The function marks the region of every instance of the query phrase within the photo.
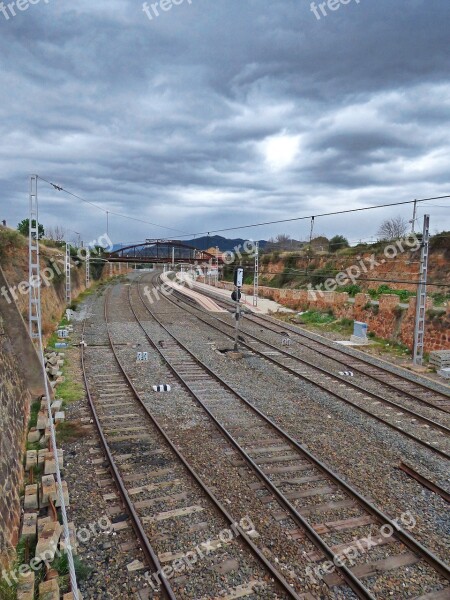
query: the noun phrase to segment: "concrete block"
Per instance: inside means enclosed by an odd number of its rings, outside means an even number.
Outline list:
[[[17,594],[17,600],[34,600],[35,574],[35,572],[30,570],[29,572],[25,574],[19,575],[18,579]]]
[[[63,411],[58,411],[60,412],[55,413],[55,423],[60,423],[65,421],[65,412]]]
[[[52,451],[45,454],[45,472],[44,470],[45,475],[56,474],[56,461]],[[64,466],[63,463],[63,450],[58,449],[57,453],[58,457],[58,462],[60,470],[62,470]]]
[[[38,465],[38,455],[36,450],[31,450],[26,452],[26,462],[25,469],[28,471]]]
[[[61,375],[62,376],[58,376],[57,380],[56,378],[56,383],[57,385],[65,382],[65,377]]]
[[[42,449],[43,448],[48,449],[48,443],[50,439],[50,427],[46,428],[39,442],[39,443]]]
[[[23,518],[22,537],[32,540],[36,537],[37,533],[37,525],[38,513],[32,512],[34,513],[25,513]]]
[[[62,481],[62,490],[63,494],[64,502],[67,508],[70,504],[70,501],[69,496],[67,483],[66,481]],[[57,499],[56,504],[57,507],[60,507],[60,503],[59,499]]]
[[[48,425],[48,414],[47,410],[38,413],[37,424],[36,429],[41,430],[45,430]]]
[[[57,578],[44,582],[39,585],[39,600],[59,600],[60,596],[60,592]]]
[[[68,593],[63,596],[63,600],[73,600],[73,593],[71,592],[69,593]],[[83,600],[83,598],[80,592],[78,592],[78,598],[79,600]]]
[[[47,369],[47,371],[51,377],[58,377],[60,372],[58,366],[53,366]]]
[[[35,428],[31,428],[28,434],[28,436],[27,438],[29,443],[34,443],[39,442],[41,435],[39,430]]]
[[[38,537],[42,532],[45,526],[49,523],[53,522],[54,520],[52,517],[48,516],[46,517],[38,517],[37,524],[37,529]]]
[[[41,483],[41,506],[45,507],[49,505],[49,497],[56,503],[56,496],[57,496],[55,480],[53,474],[48,475],[43,475]]]
[[[39,508],[38,495],[38,486],[39,485],[35,484],[25,486],[24,507],[25,510],[36,510]]]
[[[62,531],[62,526],[57,522],[50,522],[45,524],[44,527],[38,537],[35,556],[47,560],[51,560],[54,556],[58,547],[59,541]]]
[[[62,406],[62,400],[55,400],[51,405],[51,411],[53,415],[57,412],[61,410]]]
[[[38,464],[40,465],[44,464],[46,460],[49,460],[54,458],[53,452],[48,450],[48,448],[44,448],[44,449],[39,450],[38,457]],[[62,470],[63,466],[63,461],[64,451],[61,449],[57,449],[57,453],[60,467]]]
[[[76,531],[75,524],[72,522],[68,523],[68,524],[70,540],[70,544],[72,549],[72,554],[76,555],[77,553],[77,544]],[[62,536],[60,542],[60,548],[61,552],[65,553],[66,551],[66,547],[64,535],[62,533]]]
[[[59,359],[57,362],[57,366],[61,368],[62,367],[64,366],[64,359]]]

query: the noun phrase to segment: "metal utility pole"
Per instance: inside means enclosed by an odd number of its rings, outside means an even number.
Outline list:
[[[423,365],[423,360],[425,327],[426,307],[426,294],[428,266],[429,244],[429,227],[430,219],[429,215],[424,215],[423,236],[421,246],[421,254],[419,280],[417,291],[414,336],[413,361],[414,365]]]
[[[258,306],[259,281],[259,242],[255,242],[255,249],[254,272],[254,281],[253,302],[253,306],[256,307]]]
[[[107,235],[109,239],[109,211],[106,211],[106,219],[107,231]]]
[[[309,240],[309,244],[308,259],[307,270],[308,270],[310,262],[311,262],[312,254],[312,243],[314,228],[315,221],[315,217],[313,215],[311,218],[310,236]]]
[[[413,216],[411,222],[410,220],[411,226],[411,233],[414,233],[415,231],[415,225],[417,210],[417,200],[414,200],[413,212]]]
[[[66,241],[65,264],[66,286],[65,285],[66,297],[66,304],[69,305],[71,304],[71,274],[70,251],[70,244]]]
[[[86,288],[89,288],[90,286],[90,250],[91,249],[87,248],[86,253]]]
[[[37,175],[32,175],[30,179],[29,210],[29,282],[30,286],[29,301],[29,331],[31,339],[39,339],[40,292],[40,287],[39,244],[38,195]]]

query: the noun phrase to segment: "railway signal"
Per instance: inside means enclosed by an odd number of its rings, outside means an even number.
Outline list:
[[[235,289],[232,294],[232,298],[235,303],[236,308],[235,313],[236,326],[235,331],[234,349],[237,353],[238,349],[239,332],[240,310],[241,288],[242,288],[244,275],[244,270],[241,266],[235,269],[234,276],[234,281]]]

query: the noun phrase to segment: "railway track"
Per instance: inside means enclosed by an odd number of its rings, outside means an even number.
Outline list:
[[[239,523],[235,522],[227,510],[198,476],[165,432],[138,393],[126,371],[120,357],[120,344],[126,342],[112,333],[110,297],[107,292],[104,305],[104,326],[96,326],[92,333],[86,332],[86,320],[83,327],[83,339],[89,338],[87,349],[82,348],[82,368],[89,402],[95,424],[113,477],[130,522],[139,541],[146,562],[136,567],[151,570],[151,577],[147,578],[149,586],[139,591],[138,599],[153,597],[152,588],[161,597],[173,599],[219,599],[230,600],[241,597],[313,600],[308,596],[298,595],[274,566],[269,562],[252,541],[248,531]],[[225,530],[233,532],[233,539],[221,544],[220,534]],[[229,562],[231,556],[237,566],[229,573],[221,567]],[[115,306],[116,316],[123,321],[123,307]],[[109,500],[116,494],[107,494]],[[186,576],[190,582],[186,587]]]
[[[419,382],[415,382],[376,366],[360,358],[356,358],[329,346],[324,342],[308,337],[289,325],[282,328],[276,326],[271,319],[249,314],[248,319],[253,323],[261,325],[280,335],[287,329],[290,334],[294,334],[294,339],[299,345],[320,355],[331,359],[345,368],[369,377],[381,384],[381,388],[386,388],[399,395],[410,399],[419,404],[450,414],[450,394],[441,393]]]
[[[287,323],[282,324],[272,317],[265,315],[257,315],[247,310],[245,314],[248,321],[256,325],[260,325],[273,332],[280,335],[288,331],[294,341],[304,349],[313,350],[313,355],[330,358],[346,370],[350,369],[355,372],[368,377],[382,385],[380,389],[393,392],[401,397],[405,397],[419,404],[450,414],[450,393],[439,392],[420,382],[411,380],[375,365],[361,357],[357,358],[336,347],[331,347],[330,343],[317,339],[317,336],[305,331],[301,331],[297,328]],[[212,291],[215,302],[229,310],[234,310],[233,303],[217,297]]]
[[[317,549],[308,555],[311,562],[311,572],[324,579],[329,586],[348,586],[358,598],[380,599],[390,597],[389,589],[404,589],[404,597],[431,600],[448,598],[450,574],[448,567],[412,537],[400,523],[392,521],[272,421],[202,362],[180,341],[163,321],[168,316],[166,299],[160,299],[151,309],[145,301],[139,284],[129,288],[129,303],[138,324],[150,343],[162,358],[180,383],[192,396],[259,480],[253,487],[254,493],[263,494],[263,503],[274,510],[281,525],[287,528],[288,534],[300,544],[308,538]],[[416,569],[423,572],[431,569],[436,577],[435,585],[421,595],[407,589],[414,578],[411,573]],[[145,326],[149,314],[158,325],[161,333],[148,334]],[[359,556],[350,567],[345,555],[352,551]],[[373,536],[372,545],[366,541]],[[390,535],[383,536],[382,531],[387,531]],[[409,573],[405,581],[405,570]]]
[[[450,459],[450,429],[447,424],[436,420],[436,415],[432,414],[433,418],[422,413],[431,410],[428,406],[421,413],[417,412],[417,407],[411,407],[411,400],[399,397],[392,400],[381,394],[370,389],[367,383],[367,374],[363,375],[366,380],[360,380],[356,377],[347,377],[336,373],[336,369],[324,368],[312,359],[308,360],[303,355],[299,356],[292,351],[285,351],[281,345],[281,338],[277,345],[250,332],[244,325],[241,329],[242,335],[240,345],[249,351],[272,363],[298,378],[313,384],[339,400],[402,434],[417,443],[444,458]],[[226,336],[230,339],[234,339],[234,325],[187,302],[182,293],[174,291],[173,295],[180,299],[189,309],[188,311],[205,324]],[[440,418],[447,422],[447,414],[443,413]],[[167,296],[168,300],[175,304],[171,296]],[[340,369],[345,366],[340,362]],[[347,364],[345,370],[349,369]]]

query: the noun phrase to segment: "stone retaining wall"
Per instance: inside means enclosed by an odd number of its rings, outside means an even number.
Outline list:
[[[25,440],[31,397],[23,378],[20,367],[21,361],[15,353],[10,339],[5,331],[3,320],[0,315],[0,487],[0,565],[5,567],[14,555],[14,547],[17,543],[21,514],[20,490],[23,484],[23,474],[22,459],[25,446]]]
[[[394,294],[384,294],[380,296],[378,305],[372,305],[371,297],[367,294],[361,293],[356,295],[354,303],[349,301],[348,293],[330,292],[320,292],[304,290],[282,289],[263,286],[259,288],[261,297],[268,298],[294,310],[306,310],[310,309],[322,311],[332,310],[336,318],[348,318],[368,323],[369,330],[379,337],[402,343],[412,349],[413,341],[416,299],[410,298],[407,308],[401,307],[399,297]],[[450,348],[450,307],[448,304],[445,310],[436,310],[431,298],[427,298],[427,309],[425,347],[426,352]],[[253,285],[243,285],[243,293],[253,295]],[[227,282],[219,282],[219,286],[225,289],[234,289],[232,284]]]

